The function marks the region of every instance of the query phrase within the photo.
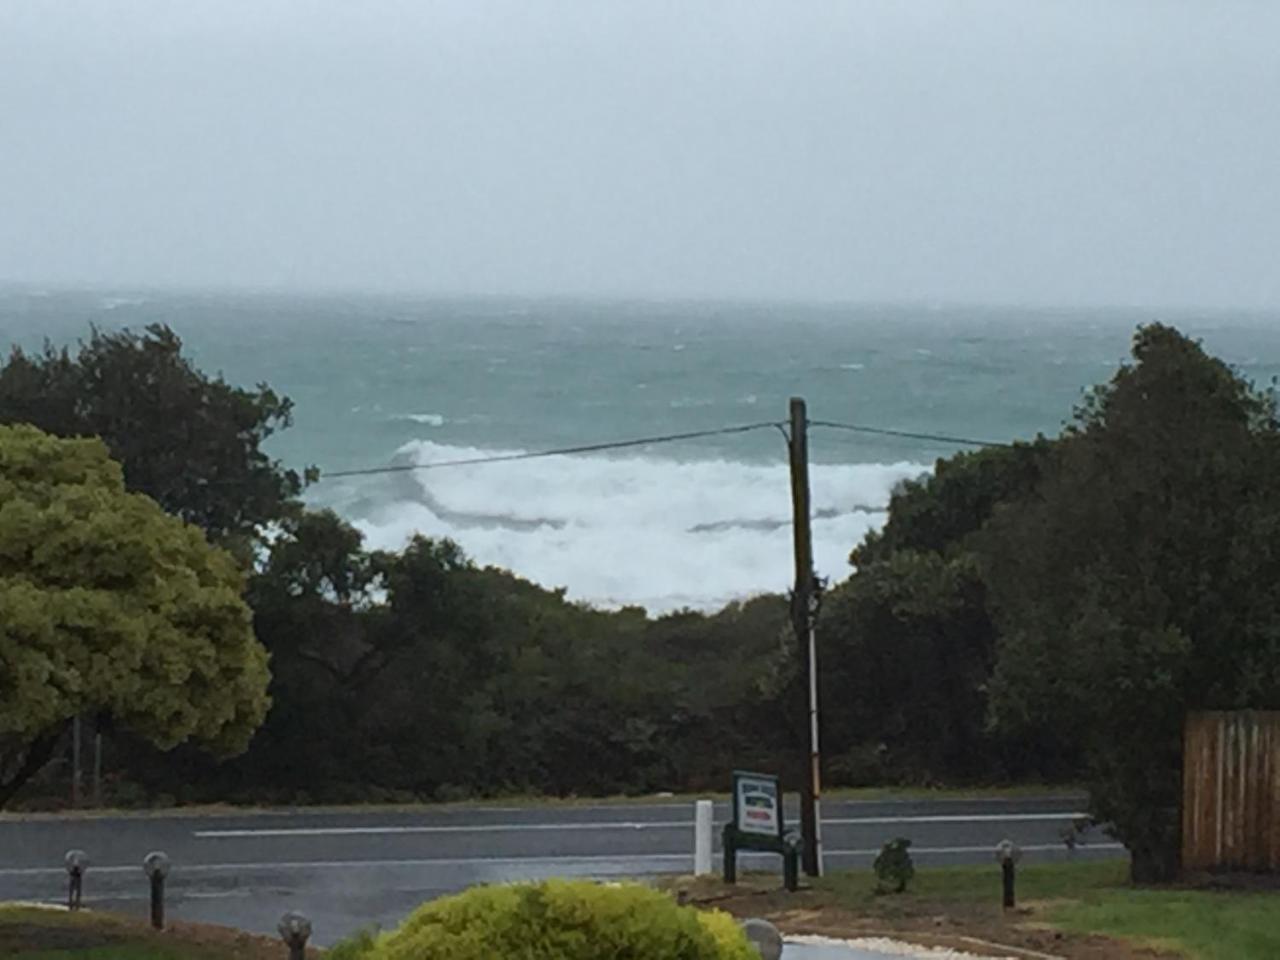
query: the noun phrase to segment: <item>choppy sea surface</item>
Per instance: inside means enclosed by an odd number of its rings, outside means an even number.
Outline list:
[[[0,288],[0,335],[12,344],[73,343],[95,325],[108,329],[167,323],[183,337],[196,364],[240,384],[265,382],[296,401],[294,426],[271,441],[272,452],[288,464],[338,472],[393,464],[421,464],[782,421],[791,395],[806,397],[811,419],[984,440],[1008,440],[1059,431],[1086,387],[1111,377],[1138,324],[1161,319],[1203,339],[1205,346],[1260,384],[1280,375],[1280,314],[888,305],[411,298],[407,297],[44,290]],[[396,547],[414,532],[454,538],[476,561],[506,567],[548,586],[564,586],[571,597],[605,605],[640,604],[656,613],[687,606],[708,609],[763,591],[786,589],[791,577],[788,473],[783,435],[769,428],[614,451],[321,481],[307,496],[356,522],[374,547]],[[882,517],[891,489],[960,447],[950,444],[814,427],[810,435],[816,563],[822,575],[842,579],[850,550]]]

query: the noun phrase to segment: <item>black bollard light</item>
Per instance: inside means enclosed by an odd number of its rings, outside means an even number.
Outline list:
[[[793,831],[788,831],[783,839],[784,851],[784,886],[787,891],[794,892],[798,889],[799,864],[802,854],[803,841],[800,835]]]
[[[1002,867],[1003,907],[1010,910],[1016,906],[1015,889],[1015,865],[1020,860],[1022,851],[1019,847],[1007,838],[997,845],[996,856]]]
[[[167,855],[161,851],[150,852],[144,859],[143,864],[144,871],[150,879],[151,923],[155,929],[160,930],[164,928],[164,890],[165,880],[170,869],[170,861]]]
[[[65,864],[69,879],[68,898],[68,910],[73,911],[77,910],[81,907],[83,876],[89,862],[88,855],[83,851],[76,848],[67,852],[65,856]]]
[[[306,915],[292,911],[283,915],[278,925],[278,930],[282,939],[289,948],[289,960],[305,960],[306,943],[312,931],[311,921]]]

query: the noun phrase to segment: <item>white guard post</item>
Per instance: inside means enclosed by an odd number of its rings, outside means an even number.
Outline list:
[[[713,803],[709,800],[697,800],[695,804],[695,834],[694,873],[696,877],[712,874],[713,814]]]

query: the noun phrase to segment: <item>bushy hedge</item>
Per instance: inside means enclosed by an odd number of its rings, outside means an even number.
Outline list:
[[[677,906],[666,894],[633,884],[602,885],[586,881],[551,880],[539,883],[474,888],[456,896],[433,901],[419,908],[396,930],[376,938],[364,938],[336,948],[330,953],[346,960],[594,960],[605,956],[614,960],[759,960],[730,915]]]

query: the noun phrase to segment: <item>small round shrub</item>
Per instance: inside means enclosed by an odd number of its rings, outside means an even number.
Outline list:
[[[481,887],[422,905],[397,930],[379,937],[367,951],[360,951],[363,960],[563,960],[759,960],[757,955],[731,916],[677,906],[666,894],[633,884],[603,885],[585,881],[551,880],[535,884]]]
[[[911,845],[911,839],[899,837],[885,843],[873,864],[873,868],[877,878],[877,893],[891,892],[902,893],[914,876],[914,867],[908,849]]]

